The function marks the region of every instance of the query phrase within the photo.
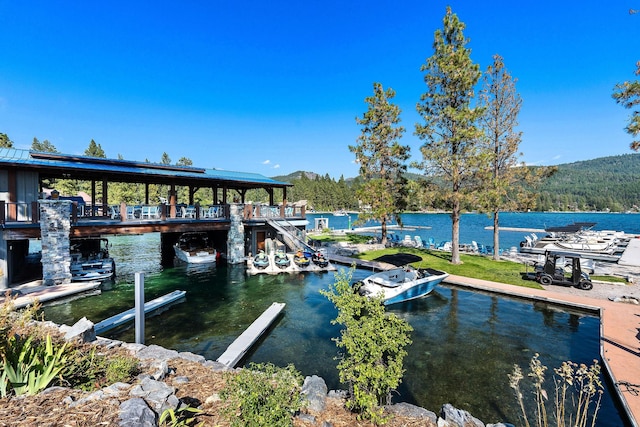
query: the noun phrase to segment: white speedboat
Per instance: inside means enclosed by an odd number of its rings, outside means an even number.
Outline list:
[[[445,272],[428,268],[424,269],[420,268],[415,268],[406,262],[404,266],[399,266],[370,275],[356,284],[358,293],[365,296],[382,296],[384,305],[389,305],[411,300],[425,296],[432,292],[436,285],[443,281],[449,274]],[[376,260],[394,264],[392,257],[387,255]],[[402,255],[405,260],[408,254],[397,254]],[[422,258],[416,256],[419,261]]]
[[[116,269],[114,260],[109,255],[109,244],[107,238],[82,238],[80,239],[72,239],[70,243],[70,251],[71,259],[70,270],[72,277],[72,281],[101,281],[115,278]]]
[[[188,232],[182,234],[174,247],[175,254],[178,259],[189,264],[214,263],[217,261],[217,250],[211,246],[207,233],[203,232]]]

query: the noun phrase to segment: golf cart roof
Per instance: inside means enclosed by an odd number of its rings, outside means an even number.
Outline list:
[[[546,254],[556,256],[561,256],[575,258],[581,258],[581,254],[577,253],[578,252],[562,251],[556,251],[550,250],[552,251],[547,251]]]

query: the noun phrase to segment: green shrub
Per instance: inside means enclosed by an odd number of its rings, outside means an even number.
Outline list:
[[[178,409],[168,408],[161,415],[159,421],[159,426],[165,427],[184,427],[193,425],[197,421],[196,417],[204,411],[189,406],[185,406]],[[204,422],[197,425],[200,426],[204,425]]]
[[[128,382],[131,378],[139,373],[139,362],[135,357],[120,355],[110,356],[108,359],[105,354],[100,354],[94,346],[80,346],[71,350],[68,357],[69,361],[66,365],[61,375],[64,380],[64,385],[74,388],[78,388],[87,391],[98,389],[116,382]]]
[[[345,350],[338,365],[340,381],[349,385],[349,397],[347,408],[360,412],[360,418],[365,418],[376,424],[386,423],[382,405],[391,403],[391,394],[400,384],[404,373],[403,360],[407,353],[405,347],[411,344],[410,334],[412,327],[394,314],[386,312],[381,298],[371,298],[359,295],[350,285],[353,269],[349,273],[336,273],[336,282],[326,291],[320,291],[338,308],[338,316],[331,323],[343,325],[340,338],[333,339],[339,348]]]
[[[228,404],[222,412],[233,427],[248,426],[254,427],[291,426],[293,422],[293,415],[303,407],[305,401],[300,393],[302,377],[292,364],[283,369],[270,364],[253,364],[237,373],[231,372],[225,376],[226,384],[220,395]]]
[[[58,375],[63,369],[66,362],[65,350],[66,344],[56,350],[50,337],[48,334],[44,343],[34,341],[32,336],[25,339],[13,334],[7,341],[0,365],[0,372],[5,380],[1,380],[0,391],[4,397],[11,388],[16,395],[33,395],[45,389]]]

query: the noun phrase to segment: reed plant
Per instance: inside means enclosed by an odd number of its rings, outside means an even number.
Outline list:
[[[554,369],[553,383],[554,395],[552,408],[548,409],[548,394],[544,384],[546,375],[547,367],[540,362],[539,355],[535,354],[530,361],[528,376],[531,380],[533,391],[533,413],[527,410],[528,403],[521,389],[521,383],[524,378],[524,374],[520,366],[516,365],[509,376],[510,386],[514,392],[519,405],[525,426],[546,427],[552,426],[559,427],[580,427],[595,426],[598,412],[600,408],[603,389],[600,377],[601,370],[598,363],[595,359],[592,365],[579,364],[569,361],[563,362],[561,366]]]

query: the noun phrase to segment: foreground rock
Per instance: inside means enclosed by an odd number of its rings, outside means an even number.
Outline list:
[[[194,388],[203,381],[199,375],[177,377],[171,367],[183,361],[194,364],[212,372],[222,372],[232,370],[219,362],[208,361],[204,357],[187,352],[179,352],[154,345],[131,344],[94,336],[92,323],[85,318],[72,327],[61,326],[60,330],[65,334],[67,340],[75,340],[85,342],[93,338],[92,344],[107,349],[119,347],[127,350],[145,366],[145,373],[138,376],[134,384],[117,383],[75,399],[69,394],[58,403],[69,410],[78,407],[109,405],[118,409],[117,419],[118,425],[123,427],[144,426],[155,427],[164,411],[176,411],[188,404],[193,407],[193,402],[183,402],[176,394],[176,388],[166,382],[172,376],[171,383],[186,390]],[[439,415],[420,407],[406,403],[400,403],[384,407],[387,413],[418,424],[427,427],[486,427],[483,423],[467,412],[446,404],[441,409]],[[301,393],[305,395],[308,403],[306,411],[298,415],[296,425],[321,425],[325,427],[333,426],[332,421],[327,419],[325,409],[329,406],[342,409],[346,391],[329,391],[323,378],[313,375],[305,378]],[[45,390],[42,394],[59,396],[66,389],[59,387]],[[218,393],[214,393],[200,404],[219,400]],[[487,424],[487,427],[507,427],[509,424]]]

